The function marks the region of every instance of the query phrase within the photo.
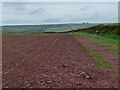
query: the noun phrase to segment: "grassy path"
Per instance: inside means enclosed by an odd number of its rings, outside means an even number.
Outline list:
[[[118,46],[115,45],[117,44],[110,44],[108,43],[104,40],[98,39],[97,37],[93,36],[92,38],[90,34],[90,36],[87,34],[80,34],[76,33],[78,34],[73,34],[78,41],[83,44],[84,48],[86,48],[86,50],[90,52],[90,53],[98,63],[98,65],[95,65],[98,67],[107,68],[114,72],[117,76],[118,73]]]

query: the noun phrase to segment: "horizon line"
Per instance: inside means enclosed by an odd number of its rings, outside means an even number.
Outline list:
[[[26,26],[39,25],[54,25],[67,24],[115,24],[113,23],[106,23],[96,22],[98,23],[92,22],[94,23],[90,22],[92,23],[86,22],[82,22],[84,23],[59,23],[55,24],[57,23],[53,24],[12,24],[0,25],[1,26]]]

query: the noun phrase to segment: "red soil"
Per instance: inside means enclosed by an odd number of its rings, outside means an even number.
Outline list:
[[[94,67],[96,63],[92,56],[90,56],[88,50],[87,52],[85,48],[83,48],[83,44],[78,41],[73,35],[67,34],[51,34],[47,35],[42,34],[44,35],[3,35],[3,55],[2,60],[3,66],[2,64],[3,74],[2,76],[3,88],[22,88],[26,87],[31,88],[118,88],[118,80],[116,75],[109,70],[108,69],[98,68]]]

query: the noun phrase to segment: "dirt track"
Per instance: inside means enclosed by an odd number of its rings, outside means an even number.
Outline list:
[[[110,70],[101,68],[96,68],[95,65],[96,63],[92,56],[90,56],[88,50],[87,52],[85,48],[83,48],[83,44],[77,41],[73,35],[67,34],[48,34],[50,35],[45,34],[41,34],[41,35],[5,35],[3,37],[3,58],[2,62],[3,70],[3,77],[2,75],[3,81],[3,88],[27,88],[25,87],[32,88],[117,88],[118,86],[118,81],[117,76],[113,74]]]

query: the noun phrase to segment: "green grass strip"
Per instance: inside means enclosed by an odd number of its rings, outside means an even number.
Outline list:
[[[102,36],[94,34],[90,34],[83,32],[75,32],[76,34],[80,34],[91,37],[91,38],[98,39],[102,40],[108,43],[113,44],[117,46],[118,46],[119,42],[118,43],[118,39],[107,38],[107,37]]]
[[[24,61],[24,58],[23,60],[16,64],[16,66],[11,68],[11,69],[6,72],[2,73],[5,75],[6,75],[10,72],[14,70],[17,66],[21,65]]]
[[[28,84],[23,88],[26,88],[30,87],[30,84]]]
[[[55,44],[58,39],[55,39],[53,43],[51,45],[45,52],[46,52]]]
[[[112,47],[109,45],[103,44],[99,44],[100,47]]]
[[[96,60],[97,64],[96,67],[108,69],[111,68],[110,64],[108,64],[108,62],[103,58],[96,53],[92,50],[90,49],[85,45],[82,46],[85,48],[89,53],[90,51],[90,55],[94,57],[93,58]]]

